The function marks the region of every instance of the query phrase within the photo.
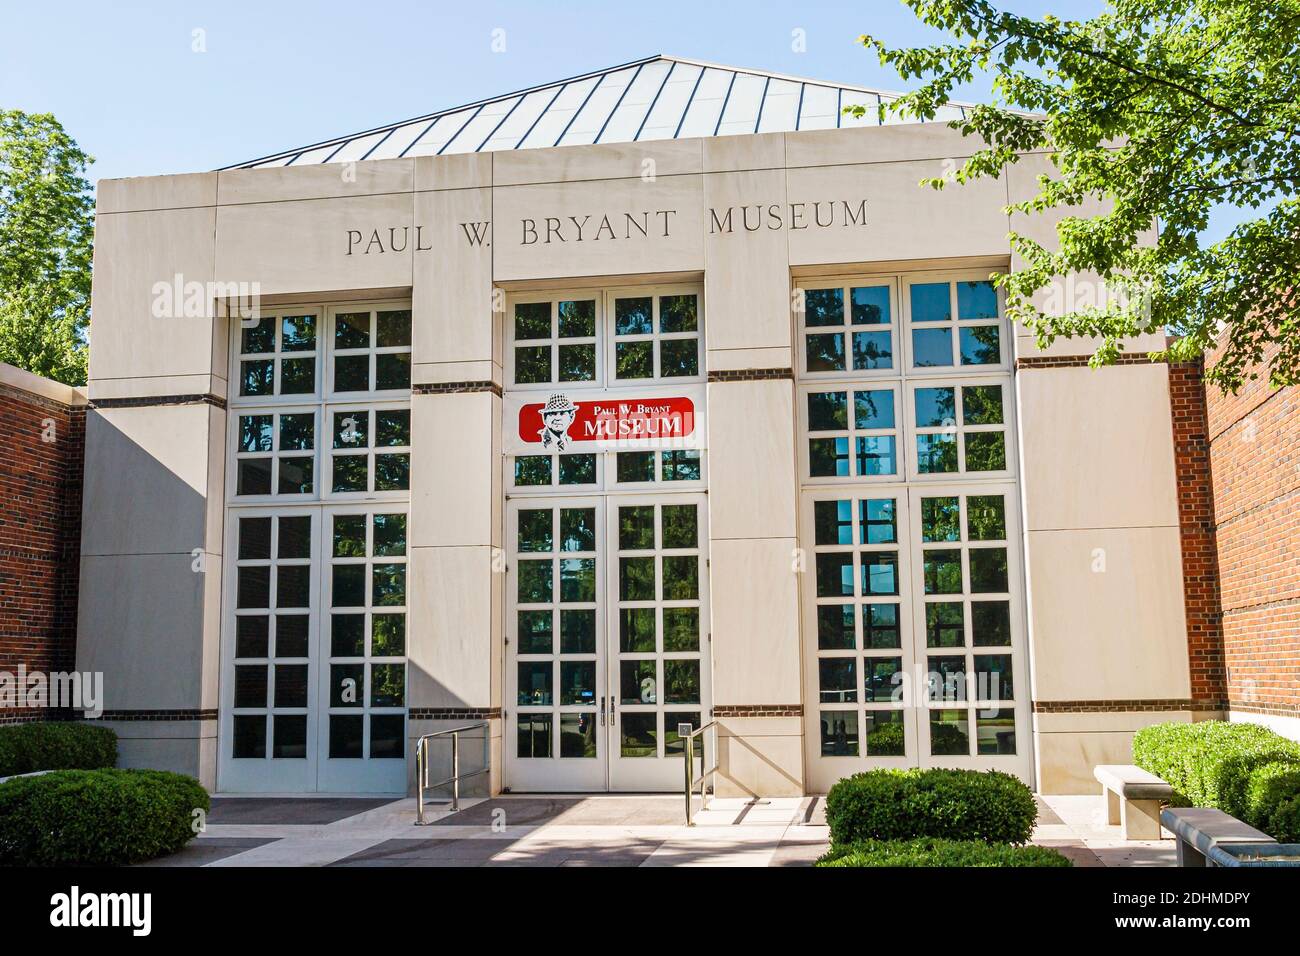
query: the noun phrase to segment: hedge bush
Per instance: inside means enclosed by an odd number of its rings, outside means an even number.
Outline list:
[[[1135,734],[1133,747],[1134,763],[1166,780],[1175,791],[1174,804],[1217,808],[1284,842],[1300,842],[1300,745],[1257,724],[1205,721],[1192,723],[1165,723],[1144,728]]]
[[[952,840],[924,837],[900,841],[866,841],[832,849],[813,865],[820,867],[1071,867],[1071,861],[1054,849],[1032,845],[1022,846],[991,844],[976,840]]]
[[[117,759],[117,737],[111,729],[84,722],[34,723],[0,726],[0,777],[49,770],[109,768],[115,766]]]
[[[102,769],[57,771],[40,776],[19,778],[0,785],[0,864],[19,866],[86,866],[136,863],[181,849],[194,835],[194,810],[210,810],[209,794],[193,778],[164,771]]]
[[[1037,811],[1031,790],[1016,777],[997,771],[926,769],[889,770],[883,769],[864,772],[842,779],[832,786],[826,800],[826,814],[833,845],[843,846],[868,840],[905,840],[922,837],[1018,844],[1029,840]]]

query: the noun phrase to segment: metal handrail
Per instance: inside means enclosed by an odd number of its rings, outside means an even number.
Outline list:
[[[693,817],[693,790],[698,784],[701,800],[701,810],[705,807],[706,782],[718,771],[716,734],[714,749],[714,763],[712,767],[707,766],[707,759],[704,732],[718,725],[719,721],[715,719],[695,729],[688,723],[678,723],[678,737],[684,740],[685,778],[685,805],[687,826],[694,826]],[[697,779],[694,775],[693,769],[694,753],[694,741],[696,737],[701,737],[700,752],[702,772]]]
[[[417,825],[425,825],[424,802],[425,790],[452,784],[450,811],[455,813],[459,808],[459,780],[490,772],[490,733],[488,720],[426,734],[417,740],[416,759],[417,806]],[[452,776],[436,783],[429,783],[428,778],[429,769],[428,748],[429,741],[450,735],[452,744]],[[461,775],[459,767],[459,734],[483,728],[483,768]]]

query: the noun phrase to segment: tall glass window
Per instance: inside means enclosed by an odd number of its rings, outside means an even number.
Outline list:
[[[228,611],[223,642],[221,774],[237,788],[294,790],[403,789],[406,751],[407,517],[411,471],[411,310],[400,302],[288,309],[237,323],[232,332],[232,377],[238,384],[230,400],[227,483]]]
[[[798,338],[796,405],[802,505],[800,523],[804,611],[806,733],[817,742],[809,786],[825,787],[858,766],[973,766],[1028,774],[1023,597],[1019,574],[1015,432],[1009,331],[995,283],[980,273],[927,273],[797,281],[793,300]]]

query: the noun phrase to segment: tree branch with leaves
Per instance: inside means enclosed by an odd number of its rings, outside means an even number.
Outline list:
[[[1039,177],[1037,195],[1009,207],[1008,213],[1061,212],[1055,251],[1013,231],[1010,241],[1023,266],[996,281],[1006,289],[1009,317],[1031,329],[1041,347],[1065,336],[1096,337],[1095,366],[1114,362],[1134,335],[1165,330],[1180,336],[1152,359],[1184,361],[1221,348],[1206,378],[1235,393],[1268,356],[1270,381],[1277,386],[1300,383],[1300,80],[1300,0],[1109,0],[1103,14],[1079,22],[1048,16],[1038,20],[1002,11],[986,0],[903,0],[922,22],[953,37],[954,43],[896,50],[865,34],[860,41],[905,80],[922,80],[921,87],[879,107],[880,115],[933,121],[958,85],[992,74],[992,102],[965,109],[963,118],[948,123],[980,144],[952,177],[956,183],[1001,175],[1027,152],[1047,152],[1054,172]],[[1048,314],[1034,305],[1034,293],[1073,273],[1095,273],[1111,294],[1100,305]],[[1212,210],[1220,203],[1256,211],[1217,243],[1202,241]],[[1069,210],[1098,198],[1106,212],[1090,217]],[[923,183],[941,189],[950,181],[939,177]],[[1158,223],[1155,243],[1143,240]]]

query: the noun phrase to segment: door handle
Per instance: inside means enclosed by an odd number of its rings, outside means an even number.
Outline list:
[[[605,727],[605,699],[602,695],[600,699],[600,725]]]

